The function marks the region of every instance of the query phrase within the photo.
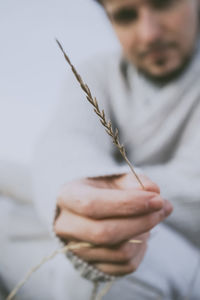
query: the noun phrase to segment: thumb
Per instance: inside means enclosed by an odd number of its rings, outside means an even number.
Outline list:
[[[142,189],[141,185],[140,184],[135,175],[131,172],[129,173],[123,174],[123,175],[116,179],[117,180],[117,184],[120,189]],[[148,191],[154,192],[160,194],[160,189],[157,184],[152,181],[146,176],[143,174],[139,174],[138,176],[143,185],[145,190]]]

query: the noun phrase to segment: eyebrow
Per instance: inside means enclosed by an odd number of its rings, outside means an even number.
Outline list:
[[[134,0],[130,1],[127,1],[127,3],[124,3],[124,1],[120,1],[122,2],[118,4],[120,5],[131,6],[133,5],[134,6],[138,4],[145,3],[145,2],[147,3],[151,1],[152,0]],[[108,2],[113,3],[111,2],[115,3],[115,0],[101,0],[102,3],[107,3],[105,2],[110,3]]]
[[[120,7],[117,8],[110,11],[110,13],[108,10],[108,15],[112,17],[117,15],[123,12],[131,11],[136,10],[138,9],[134,6],[132,4],[131,6],[129,5],[126,6],[125,4],[124,6]]]
[[[122,6],[111,9],[109,10],[108,8],[107,13],[108,17],[112,19],[114,18],[114,19],[120,15],[121,13],[132,12],[137,10],[137,8],[132,4],[127,4],[122,5]]]
[[[105,4],[108,3],[112,4],[113,2],[114,6],[113,4],[113,9],[111,8],[112,11],[117,10],[124,7],[125,8],[131,8],[138,9],[141,5],[145,4],[150,5],[152,4],[152,0],[137,0],[123,1],[123,0],[116,2],[118,1],[112,0],[97,0],[100,1]],[[116,8],[115,6],[116,4]]]
[[[122,10],[137,10],[141,4],[145,3],[146,2],[150,2],[150,0],[136,0],[134,1],[136,3],[133,3],[133,1],[132,1],[128,1],[125,3],[123,3],[123,1],[119,3],[119,6],[117,3],[116,7],[114,4],[113,6],[111,5],[106,8],[106,10],[109,16],[111,16],[115,14],[116,13],[120,12]],[[115,0],[107,0],[109,4],[109,1],[111,2]]]

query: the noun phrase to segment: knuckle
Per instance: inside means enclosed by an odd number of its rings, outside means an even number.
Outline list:
[[[122,205],[126,205],[126,213],[128,210],[129,214],[132,210],[135,214],[145,213],[143,212],[148,212],[149,208],[149,199],[148,199],[144,197],[138,204],[137,200],[137,196],[135,194],[135,190],[129,192],[129,195],[127,195],[127,202],[124,201]]]
[[[93,240],[95,244],[104,245],[110,244],[111,242],[111,236],[110,232],[108,228],[109,227],[104,224],[99,224],[93,228],[92,240]]]
[[[82,201],[79,199],[77,199],[76,202],[76,204],[78,211],[79,214],[84,215],[87,213],[89,207],[88,200]]]
[[[92,216],[93,214],[93,201],[90,199],[85,199],[84,201],[80,201],[79,204],[79,210],[80,214],[87,216]]]

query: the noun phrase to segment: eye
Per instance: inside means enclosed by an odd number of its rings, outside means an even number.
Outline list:
[[[138,14],[136,10],[131,8],[123,8],[125,9],[120,9],[120,10],[112,14],[111,17],[112,21],[116,23],[117,24],[127,25],[131,23],[132,22],[136,21],[138,17]]]
[[[151,3],[151,4],[153,7],[154,8],[160,10],[169,8],[174,4],[176,3],[174,2],[178,0],[152,0]]]

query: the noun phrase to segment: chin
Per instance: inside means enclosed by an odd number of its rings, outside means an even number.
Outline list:
[[[175,72],[179,69],[179,66],[172,68],[150,68],[148,69],[147,67],[146,72],[144,67],[143,71],[144,70],[143,72],[148,74],[153,77],[158,77],[162,78],[168,76],[169,76]]]
[[[144,66],[139,67],[140,72],[146,77],[154,82],[167,83],[172,80],[174,80],[179,77],[184,73],[187,68],[188,64],[190,63],[190,59],[186,59],[183,61],[175,61],[167,62],[166,60],[160,61],[162,60],[155,62],[157,63],[146,65],[148,66],[142,65]]]

